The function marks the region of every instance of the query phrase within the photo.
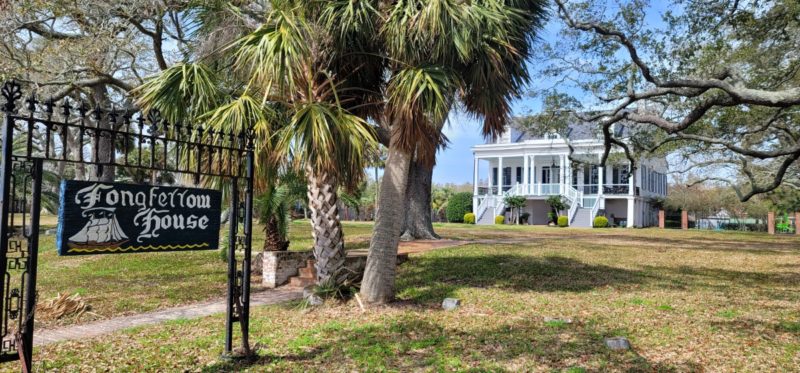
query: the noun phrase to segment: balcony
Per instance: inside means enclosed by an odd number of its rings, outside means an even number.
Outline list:
[[[616,195],[625,195],[629,194],[630,189],[629,184],[625,183],[626,184],[612,184],[603,186],[603,194]]]
[[[561,184],[555,183],[536,183],[532,184],[526,184],[504,185],[502,187],[503,194],[513,189],[512,194],[518,195],[537,196],[544,196],[557,195],[561,194]],[[478,195],[497,195],[498,193],[497,186],[493,186],[489,187],[478,187]]]

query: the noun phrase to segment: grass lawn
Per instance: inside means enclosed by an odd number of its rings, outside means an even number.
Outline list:
[[[398,269],[398,303],[361,312],[355,302],[328,304],[316,309],[302,309],[296,304],[255,308],[252,314],[251,340],[259,345],[261,358],[252,366],[232,366],[220,361],[224,319],[222,315],[128,330],[101,338],[55,344],[36,350],[34,357],[42,370],[199,371],[228,371],[236,369],[286,371],[465,370],[488,371],[791,371],[800,368],[800,238],[759,234],[616,229],[587,230],[534,227],[438,225],[437,230],[443,237],[475,240],[473,244],[416,255]],[[102,274],[73,269],[73,286],[83,286],[95,305],[105,282],[135,310],[189,301],[194,296],[221,295],[225,275],[214,253],[146,254],[80,258],[80,265],[94,268]],[[631,352],[613,352],[603,346],[603,337],[626,336],[634,346]],[[70,259],[42,256],[43,276],[67,276],[52,269]],[[345,229],[348,239],[369,235],[369,223],[347,223]],[[450,312],[439,309],[443,297],[460,297],[463,306]],[[42,282],[41,293],[59,285],[57,281]],[[293,236],[309,233],[298,225],[293,225]],[[139,282],[159,283],[133,291]],[[110,313],[130,311],[115,307],[102,308]],[[100,304],[120,305],[120,299],[108,299]],[[177,288],[172,297],[164,295],[171,288]],[[116,268],[116,272],[102,272],[102,268]],[[544,318],[571,319],[567,322]],[[126,267],[139,263],[134,271]],[[17,369],[11,363],[2,368]]]
[[[38,283],[39,302],[55,297],[58,293],[71,294],[78,293],[92,308],[93,314],[85,314],[79,319],[69,317],[58,320],[36,317],[36,327],[54,327],[127,314],[131,314],[216,298],[224,296],[226,288],[226,264],[222,260],[219,251],[201,251],[58,257],[55,247],[55,235],[41,235],[40,240]],[[308,220],[294,222],[290,229],[291,250],[308,250],[312,243],[310,226]],[[344,231],[348,239],[356,241],[347,248],[367,248],[372,225],[365,223],[347,224]],[[255,252],[263,246],[263,233],[260,227],[255,227],[253,246]],[[41,223],[50,222],[55,226],[55,217],[43,215]],[[254,292],[259,290],[260,278],[254,278]],[[227,237],[226,227],[220,237]]]

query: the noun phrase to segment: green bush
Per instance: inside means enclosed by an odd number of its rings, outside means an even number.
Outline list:
[[[495,217],[495,224],[504,224],[505,218],[504,216],[499,215]]]
[[[569,225],[567,216],[559,216],[558,219],[557,225],[560,227],[566,227]]]
[[[469,192],[464,192],[458,193],[452,195],[447,202],[446,213],[446,219],[450,222],[460,223],[464,221],[465,214],[472,211],[472,203],[473,195]]]
[[[475,224],[476,220],[476,218],[475,214],[471,213],[466,213],[463,218],[463,222],[466,224]]]
[[[593,223],[593,227],[596,228],[603,228],[608,227],[608,219],[604,216],[598,216],[594,218]]]

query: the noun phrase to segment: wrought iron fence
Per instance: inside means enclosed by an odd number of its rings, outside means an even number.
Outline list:
[[[9,81],[2,86],[4,120],[2,130],[2,165],[0,173],[0,287],[3,291],[0,310],[0,362],[22,359],[24,369],[31,367],[33,332],[36,301],[36,275],[43,172],[44,164],[73,164],[94,166],[97,178],[112,167],[153,173],[168,172],[193,176],[195,184],[214,178],[227,179],[226,185],[231,191],[228,254],[228,292],[225,352],[232,353],[233,324],[239,322],[243,347],[248,352],[250,273],[252,229],[253,175],[254,168],[252,127],[222,131],[189,124],[169,124],[155,110],[146,115],[113,109],[91,108],[84,103],[73,103],[66,99],[59,103],[52,100],[41,101],[33,95],[22,101],[21,85]],[[245,252],[241,265],[236,262],[235,253],[239,248]],[[243,219],[243,232],[239,232],[238,219]],[[114,173],[107,172],[113,180]]]

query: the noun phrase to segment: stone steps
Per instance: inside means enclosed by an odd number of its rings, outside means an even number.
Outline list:
[[[312,258],[306,261],[306,266],[298,269],[299,274],[290,278],[289,281],[289,286],[303,288],[312,285],[316,284],[317,278],[315,266],[315,262]]]

